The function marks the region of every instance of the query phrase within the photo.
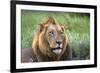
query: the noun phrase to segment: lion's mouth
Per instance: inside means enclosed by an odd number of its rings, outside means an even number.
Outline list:
[[[61,53],[62,49],[59,47],[57,48],[53,48],[52,51],[53,53],[57,54]]]

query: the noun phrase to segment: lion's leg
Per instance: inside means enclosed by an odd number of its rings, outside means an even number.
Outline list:
[[[23,50],[22,48],[21,55],[21,62],[23,63],[28,62],[32,62],[36,61],[35,57],[34,56],[32,48],[24,48]]]

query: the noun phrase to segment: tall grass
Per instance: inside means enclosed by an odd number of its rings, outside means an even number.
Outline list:
[[[66,33],[69,37],[70,41],[70,47],[72,48],[73,52],[73,59],[89,59],[90,55],[90,15],[87,13],[81,13],[65,12],[55,12],[36,11],[22,10],[21,13],[21,47],[24,48],[31,48],[31,44],[36,31],[36,29],[39,23],[44,19],[49,16],[54,17],[59,24],[64,25],[69,27],[69,28],[65,30]]]

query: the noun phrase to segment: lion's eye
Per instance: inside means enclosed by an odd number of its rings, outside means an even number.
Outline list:
[[[48,33],[52,34],[50,35],[54,35],[54,32],[52,31]]]
[[[61,32],[61,36],[64,36],[64,32]]]
[[[61,33],[62,34],[63,34],[62,30]]]
[[[54,34],[52,31],[48,33],[53,34]]]

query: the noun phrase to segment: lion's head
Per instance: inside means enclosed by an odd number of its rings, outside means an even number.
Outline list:
[[[50,17],[51,18],[48,18],[45,22],[41,23],[40,24],[39,30],[36,36],[36,38],[34,38],[32,45],[32,47],[34,51],[37,55],[40,54],[45,56],[46,58],[46,56],[50,58],[52,58],[52,60],[59,60],[65,52],[66,50],[66,48],[69,42],[68,39],[69,38],[65,36],[64,31],[64,26],[59,25],[54,19]]]
[[[60,25],[49,24],[51,25],[48,25],[47,30],[45,33],[45,38],[47,41],[51,51],[56,54],[60,54],[62,50],[63,46],[64,36],[63,26],[62,28]]]

